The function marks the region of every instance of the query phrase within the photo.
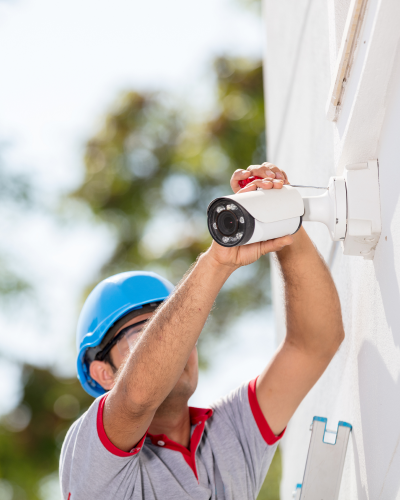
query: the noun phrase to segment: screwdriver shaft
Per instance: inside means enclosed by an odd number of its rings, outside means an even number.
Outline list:
[[[290,186],[298,188],[309,188],[318,189],[327,190],[330,188],[326,187],[309,186],[301,185],[296,185],[290,184]]]

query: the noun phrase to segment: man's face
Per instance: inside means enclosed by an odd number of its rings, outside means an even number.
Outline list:
[[[132,326],[116,345],[110,350],[110,355],[115,368],[119,369],[135,344],[142,334],[145,324],[140,325],[136,328],[133,326],[151,318],[154,313],[148,313],[136,317],[132,319],[125,324],[116,332],[115,336],[128,327]],[[179,397],[189,399],[196,389],[198,380],[198,359],[197,348],[194,347],[189,357],[186,365],[177,383],[167,398]],[[107,390],[111,389],[114,385],[116,380],[117,372],[113,370],[110,364],[105,361],[96,361],[91,362],[90,369],[91,376],[103,387]]]

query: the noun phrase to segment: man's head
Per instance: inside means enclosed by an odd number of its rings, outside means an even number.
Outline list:
[[[144,324],[154,314],[155,310],[172,292],[174,288],[172,284],[157,274],[148,272],[127,272],[110,277],[98,284],[88,297],[82,309],[78,323],[77,338],[78,359],[77,363],[78,377],[84,389],[93,396],[97,397],[110,390],[115,383],[118,372],[130,351],[141,336]],[[197,351],[194,347],[186,366],[170,396],[185,397],[193,393],[197,384],[198,370]]]
[[[152,306],[145,306],[141,310],[135,311],[136,314],[122,318],[115,327],[111,328],[109,333],[104,337],[108,340],[102,343],[103,349],[96,354],[95,358],[90,364],[90,376],[101,386],[108,391],[113,387],[125,362],[130,354],[134,349],[142,335],[147,324],[155,312]],[[179,398],[187,401],[194,392],[197,386],[198,376],[198,358],[196,346],[192,351],[180,378],[167,399],[172,399]]]

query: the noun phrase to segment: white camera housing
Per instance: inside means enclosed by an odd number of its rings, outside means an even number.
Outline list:
[[[240,194],[231,195],[226,197],[242,205],[255,219],[255,225],[254,232],[247,244],[276,238],[297,232],[301,225],[304,212],[304,204],[301,195],[297,189],[290,186],[283,186],[282,189],[259,190]]]
[[[217,198],[210,205],[208,209],[208,224],[211,235],[219,244],[227,247],[253,243],[273,239],[290,234],[294,234],[301,226],[304,209],[303,200],[298,190],[290,186],[283,186],[282,189],[259,190]]]

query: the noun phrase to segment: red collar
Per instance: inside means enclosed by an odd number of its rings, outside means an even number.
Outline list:
[[[153,435],[148,432],[147,435],[151,440],[152,444],[161,448],[165,448],[180,452],[187,463],[191,468],[198,480],[198,477],[195,460],[195,455],[204,430],[205,422],[213,415],[213,410],[189,407],[189,411],[191,424],[196,426],[193,432],[190,440],[189,449],[171,440],[164,434]]]
[[[171,440],[165,434],[153,435],[146,433],[136,446],[129,452],[122,451],[112,444],[108,438],[104,429],[103,418],[103,412],[104,406],[108,393],[102,397],[99,403],[97,415],[97,428],[99,439],[107,450],[114,455],[121,457],[128,457],[139,453],[144,443],[146,436],[149,437],[153,445],[169,449],[180,452],[186,462],[192,470],[198,480],[195,457],[204,429],[206,421],[212,416],[213,412],[211,409],[202,409],[193,407],[189,407],[190,420],[193,427],[194,426],[190,441],[189,449]]]
[[[189,407],[190,421],[192,425],[203,424],[211,417],[213,413],[213,409],[205,409],[193,407]],[[152,440],[152,444],[159,446],[177,449],[183,448],[189,451],[181,445],[170,439],[164,434],[160,434],[156,435],[147,432],[147,436]],[[192,449],[192,444],[193,438],[191,441],[189,448]],[[161,441],[163,444],[158,443]],[[201,426],[204,428],[204,425]]]
[[[198,423],[202,420],[206,421],[207,420],[211,417],[213,413],[213,409],[205,409],[193,407],[189,407],[189,411],[191,423],[193,425]]]

